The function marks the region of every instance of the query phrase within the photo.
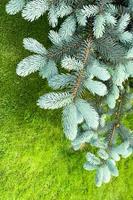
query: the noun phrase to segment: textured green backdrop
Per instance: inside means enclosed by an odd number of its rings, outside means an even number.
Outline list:
[[[98,189],[95,187],[94,180],[94,174],[83,170],[82,165],[85,160],[85,151],[75,153],[70,148],[70,144],[64,137],[61,125],[60,111],[43,111],[36,106],[36,101],[39,96],[50,90],[47,86],[47,83],[39,78],[37,74],[24,78],[20,78],[15,74],[16,65],[20,60],[29,54],[22,46],[22,41],[24,37],[32,37],[48,46],[49,44],[47,37],[48,29],[48,23],[46,17],[44,17],[33,23],[29,23],[22,19],[20,15],[12,16],[8,16],[5,12],[5,8],[6,0],[2,0],[0,3],[0,80],[1,84],[0,97],[1,102],[0,109],[0,118],[1,122],[0,135],[0,200],[133,200],[133,157],[119,162],[120,177],[114,179],[107,185],[105,185]],[[130,128],[133,128],[133,117],[131,114],[126,120],[126,122]]]

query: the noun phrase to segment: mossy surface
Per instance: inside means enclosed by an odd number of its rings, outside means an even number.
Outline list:
[[[46,16],[33,23],[29,23],[22,19],[21,15],[10,16],[5,13],[5,5],[7,1],[5,0],[0,1],[0,80],[1,84],[0,95],[0,163],[0,200],[133,200],[133,157],[126,159],[122,159],[118,164],[120,175],[118,178],[113,178],[109,184],[104,185],[100,188],[96,188],[94,178],[94,173],[83,170],[82,166],[85,160],[85,152],[74,152],[71,150],[69,142],[65,138],[62,130],[61,121],[61,111],[43,111],[36,106],[36,100],[42,95],[50,90],[46,82],[39,77],[37,73],[25,78],[19,78],[16,74],[16,65],[20,60],[29,54],[22,46],[22,41],[24,37],[33,37],[47,46],[49,46],[49,42],[47,36],[49,28]],[[127,117],[126,122],[130,128],[133,128],[133,116],[131,115]]]

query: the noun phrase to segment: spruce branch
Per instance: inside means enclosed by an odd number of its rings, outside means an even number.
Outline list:
[[[133,5],[132,1],[109,0],[46,0],[10,0],[6,7],[7,13],[12,14],[22,11],[22,16],[29,21],[37,20],[42,15],[47,12],[48,16],[49,24],[55,30],[50,30],[49,34],[49,38],[51,42],[51,47],[47,49],[39,42],[32,38],[25,38],[23,42],[25,48],[34,54],[22,60],[17,67],[17,74],[24,77],[38,71],[40,76],[48,81],[48,85],[55,91],[46,94],[39,98],[37,105],[44,109],[54,109],[63,108],[62,119],[65,136],[71,141],[73,147],[76,151],[86,144],[97,149],[94,154],[88,152],[86,157],[87,161],[84,165],[84,168],[89,171],[96,170],[96,184],[99,188],[103,183],[108,183],[112,176],[118,176],[119,173],[115,162],[120,160],[121,156],[125,158],[133,153],[133,139],[131,131],[122,124],[123,112],[127,113],[132,110],[133,98],[129,89],[132,83],[127,81],[132,79],[133,75],[133,28],[132,24],[133,20]],[[81,97],[85,87],[94,97],[88,101],[88,94],[84,95],[84,100]],[[115,137],[116,133],[118,137]]]

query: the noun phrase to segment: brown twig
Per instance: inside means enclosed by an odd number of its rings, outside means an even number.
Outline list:
[[[72,89],[72,93],[74,100],[76,98],[80,87],[82,83],[82,81],[84,77],[84,68],[80,70],[78,75],[77,78],[76,83]],[[89,37],[87,41],[87,43],[86,47],[84,51],[84,54],[83,63],[85,67],[87,63],[90,55],[92,42],[92,39]]]
[[[109,137],[108,146],[109,148],[113,145],[112,144],[116,131],[116,129],[120,127],[121,114],[123,99],[123,95],[121,94],[119,99],[118,100],[117,109],[115,113],[115,117],[113,125],[110,136]]]

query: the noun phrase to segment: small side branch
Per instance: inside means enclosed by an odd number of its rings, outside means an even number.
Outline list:
[[[109,136],[108,146],[109,148],[112,147],[113,140],[117,129],[118,128],[120,127],[121,114],[123,101],[123,95],[120,95],[120,99],[119,97],[117,107],[115,114],[115,117],[112,129],[111,128],[111,132]]]

